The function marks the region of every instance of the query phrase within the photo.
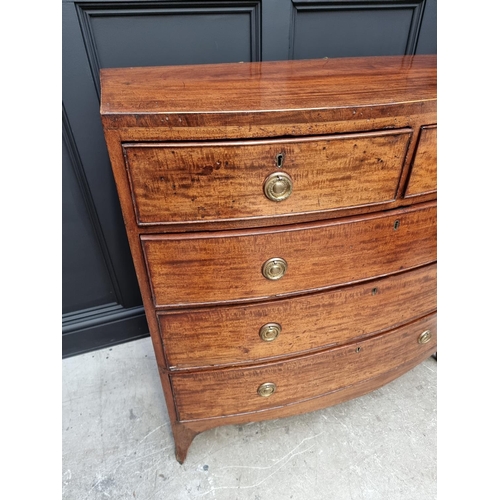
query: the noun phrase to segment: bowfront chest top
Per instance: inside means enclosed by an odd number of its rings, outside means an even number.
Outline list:
[[[177,459],[182,462],[195,435],[214,426],[277,418],[322,408],[371,392],[406,372],[436,351],[436,56],[405,56],[113,69],[101,70],[101,114],[109,153],[175,439]]]

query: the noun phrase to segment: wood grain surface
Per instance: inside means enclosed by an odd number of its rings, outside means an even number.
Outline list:
[[[179,420],[199,419],[260,411],[314,398],[369,379],[390,371],[420,355],[422,351],[430,353],[436,347],[436,315],[430,315],[413,323],[395,329],[387,333],[315,354],[300,357],[296,359],[248,368],[236,368],[171,374],[170,377],[174,391]],[[269,382],[276,384],[276,392],[269,397],[262,397],[256,392],[260,385]],[[432,333],[432,339],[426,344],[418,343],[419,334],[429,329]]]
[[[275,297],[368,279],[427,264],[436,261],[436,205],[432,203],[421,207],[405,209],[324,223],[308,224],[250,231],[228,231],[167,235],[145,235],[141,237],[156,306],[208,304]],[[273,282],[262,275],[262,267],[265,261],[278,257],[285,259],[289,267],[284,277]]]
[[[221,425],[284,417],[336,404],[369,392],[401,375],[436,351],[436,139],[437,84],[436,56],[393,56],[190,66],[108,69],[101,70],[101,117],[129,241],[152,338],[175,440],[177,459],[182,462],[196,433]],[[278,204],[264,197],[263,185],[268,175],[279,170],[291,175],[294,193]],[[263,277],[262,266],[267,259],[285,258],[289,266],[284,277],[274,282]],[[277,340],[265,342],[258,336],[261,325],[276,321],[283,328]],[[264,382],[275,382],[278,391],[267,399],[257,395],[257,388]],[[419,345],[417,338],[425,328],[433,331],[431,342]],[[283,166],[276,165],[276,154],[283,154]]]
[[[379,388],[401,376],[429,357],[435,346],[431,345],[430,349],[422,349],[418,356],[406,361],[395,369],[387,371],[379,375],[308,400],[295,402],[288,405],[247,414],[238,414],[222,417],[207,418],[196,420],[182,421],[172,420],[172,430],[174,435],[178,460],[182,463],[186,456],[188,448],[193,438],[199,433],[212,428],[224,425],[246,424],[250,421],[254,422],[287,417],[317,410],[341,403],[366,394]],[[168,373],[162,371],[160,375],[165,384],[170,384]]]
[[[119,130],[123,141],[206,140],[236,138],[257,138],[324,134],[398,128],[436,122],[437,81],[436,56],[430,55],[367,57],[331,59],[166,67],[102,69],[101,74],[101,116],[105,130]],[[421,124],[413,122],[417,116]]]
[[[166,355],[170,370],[246,363],[299,354],[312,349],[317,349],[353,341],[397,326],[433,312],[436,308],[436,263],[417,269],[361,284],[316,294],[310,294],[290,299],[241,306],[225,307],[158,313],[160,328]],[[262,340],[259,335],[260,328],[267,323],[277,323],[283,328],[278,337],[271,342]]]
[[[138,222],[143,223],[238,219],[317,211],[392,201],[395,197],[412,129],[393,130],[370,133],[267,141],[237,141],[217,143],[182,143],[123,145]],[[271,173],[282,171],[291,176],[293,184],[292,195],[285,200],[277,202],[266,198],[263,187],[266,179]],[[277,166],[277,155],[282,157],[282,165]]]
[[[407,197],[433,192],[437,191],[437,126],[426,126],[421,129],[415,157],[413,163],[409,180],[405,195]]]
[[[412,102],[417,99],[436,99],[436,55],[420,55],[416,56],[387,56],[383,57],[326,59],[184,66],[101,69],[101,114],[105,116],[111,114],[130,115],[160,113],[167,119],[169,113],[183,113],[240,112],[248,110],[277,111],[341,107]]]

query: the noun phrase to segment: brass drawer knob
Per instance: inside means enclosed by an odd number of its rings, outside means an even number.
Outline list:
[[[269,259],[263,264],[262,269],[262,273],[264,277],[270,280],[277,280],[281,278],[285,275],[287,268],[287,262],[283,259],[278,257]]]
[[[266,178],[264,185],[264,192],[266,196],[269,200],[277,202],[282,201],[288,198],[292,193],[293,187],[293,183],[291,177],[287,173],[283,172],[275,172],[270,175]]]
[[[259,334],[262,340],[268,342],[274,341],[278,336],[281,332],[281,325],[276,323],[267,323],[260,328]]]
[[[264,383],[260,385],[257,391],[260,396],[264,397],[268,397],[272,395],[276,390],[276,386],[274,383],[268,382],[269,383]]]
[[[423,344],[427,343],[431,340],[432,336],[432,334],[430,330],[427,330],[420,334],[420,335],[418,339],[418,343]]]

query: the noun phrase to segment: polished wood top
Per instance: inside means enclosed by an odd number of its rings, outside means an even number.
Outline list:
[[[295,111],[316,109],[320,110],[338,108],[407,103],[436,100],[437,74],[435,55],[419,55],[328,59],[179,66],[101,69],[101,115],[176,113],[243,113],[249,111]]]

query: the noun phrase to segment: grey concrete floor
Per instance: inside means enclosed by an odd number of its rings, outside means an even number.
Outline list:
[[[289,418],[237,426],[226,426],[207,431],[197,436],[190,447],[186,461],[182,466],[175,461],[173,440],[151,343],[149,338],[63,360],[63,447],[62,496],[64,500],[145,499],[181,500],[203,498],[221,500],[431,500],[436,498],[436,380],[437,362],[431,357],[403,376],[371,394],[327,409]]]

